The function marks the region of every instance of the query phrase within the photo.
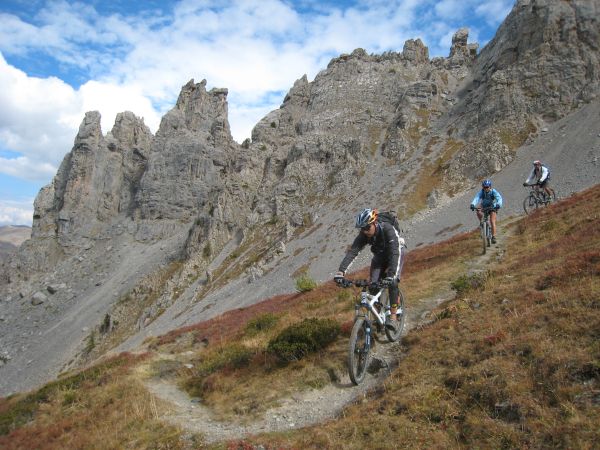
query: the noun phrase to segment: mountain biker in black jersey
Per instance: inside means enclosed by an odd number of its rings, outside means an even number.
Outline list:
[[[390,311],[390,320],[395,321],[397,311],[399,291],[398,285],[404,259],[404,240],[392,224],[385,221],[379,221],[377,209],[366,208],[356,216],[355,227],[360,229],[359,235],[354,240],[350,248],[341,262],[338,271],[334,276],[334,281],[339,284],[342,280],[347,270],[363,248],[369,243],[373,255],[370,268],[369,282],[375,282],[384,279],[389,285]]]
[[[528,178],[523,184],[523,186],[530,186],[539,185],[539,187],[544,189],[549,198],[554,198],[554,190],[550,186],[550,172],[548,168],[539,160],[535,160],[533,163],[533,168]]]
[[[491,226],[492,238],[491,242],[496,245],[496,212],[502,207],[503,201],[501,194],[497,190],[492,188],[492,180],[487,179],[482,182],[482,188],[473,199],[470,205],[471,210],[476,210],[476,206],[480,203],[482,208],[494,208],[489,214]],[[479,220],[481,221],[484,213],[479,209],[477,209],[476,213]]]

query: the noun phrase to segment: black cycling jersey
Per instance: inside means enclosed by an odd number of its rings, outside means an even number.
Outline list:
[[[376,222],[376,231],[373,237],[369,238],[361,231],[355,239],[351,247],[346,254],[339,267],[339,271],[345,272],[352,263],[359,253],[367,244],[371,245],[371,250],[374,255],[372,262],[381,267],[385,267],[387,276],[399,279],[401,267],[401,254],[400,237],[396,229],[389,222]]]

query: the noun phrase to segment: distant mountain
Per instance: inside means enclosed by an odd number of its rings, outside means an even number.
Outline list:
[[[9,254],[14,253],[17,248],[26,240],[30,238],[31,234],[31,228],[23,225],[11,225],[7,226],[0,226],[0,260],[4,260]]]

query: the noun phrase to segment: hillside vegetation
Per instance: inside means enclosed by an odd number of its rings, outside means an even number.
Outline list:
[[[0,448],[255,448],[409,448],[593,448],[600,439],[600,232],[598,212],[600,208],[600,185],[500,228],[505,237],[505,252],[487,264],[485,271],[469,272],[468,263],[479,257],[480,245],[475,232],[458,235],[443,243],[411,250],[402,279],[408,309],[416,309],[438,292],[453,287],[457,296],[439,307],[403,337],[399,365],[381,386],[347,408],[342,416],[310,429],[260,435],[233,442],[205,445],[202,436],[195,436],[159,421],[162,413],[170,407],[146,391],[143,381],[157,377],[175,383],[224,420],[251,421],[294,392],[319,388],[337,381],[343,373],[354,304],[352,291],[339,289],[331,281],[306,292],[273,298],[244,309],[235,310],[214,319],[148,341],[143,354],[120,354],[78,373],[68,373],[37,391],[0,399]],[[284,351],[274,343],[284,341],[293,346]],[[356,278],[366,276],[364,270],[352,276]]]

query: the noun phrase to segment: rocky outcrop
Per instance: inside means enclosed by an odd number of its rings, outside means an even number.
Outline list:
[[[461,174],[463,179],[473,179],[483,174],[478,171],[473,174],[463,162],[469,159],[471,167],[488,167],[498,171],[513,158],[499,157],[505,163],[489,165],[486,161],[489,154],[481,151],[484,147],[499,147],[492,142],[499,140],[512,151],[524,143],[530,135],[535,134],[543,121],[554,121],[597,96],[600,84],[600,4],[594,1],[580,0],[565,2],[550,0],[518,0],[496,35],[476,59],[472,72],[458,91],[458,103],[448,116],[447,124],[451,124],[456,137],[472,142],[451,161],[449,175]],[[473,154],[475,142],[481,141],[481,135],[489,138],[485,144],[477,146],[478,151]]]
[[[32,237],[56,238],[61,246],[79,248],[89,244],[89,240],[99,236],[113,220],[130,215],[134,208],[134,194],[138,188],[141,175],[144,171],[152,135],[141,119],[128,112],[119,114],[116,119],[114,129],[104,138],[100,125],[100,113],[91,111],[85,117],[79,129],[72,151],[66,155],[52,183],[41,190],[35,202],[32,232]]]
[[[253,131],[251,147],[262,149],[266,156],[262,190],[273,193],[271,199],[265,195],[258,201],[276,215],[288,217],[291,223],[298,226],[307,207],[326,192],[333,195],[351,192],[373,158],[386,157],[393,164],[402,164],[417,150],[430,131],[431,125],[453,105],[453,91],[474,63],[476,45],[466,44],[467,33],[464,29],[456,40],[452,58],[429,59],[428,50],[420,40],[407,40],[401,53],[389,52],[382,55],[369,55],[362,48],[336,58],[310,82],[304,77],[296,81],[279,110],[273,111],[257,124]]]
[[[215,200],[215,192],[222,191],[226,175],[231,169],[231,163],[237,147],[231,136],[227,116],[226,89],[205,90],[206,80],[196,85],[192,80],[183,87],[175,107],[164,116],[151,147],[148,165],[139,185],[136,201],[139,206],[139,218],[154,220],[168,219],[184,221],[191,221],[199,210]]]

